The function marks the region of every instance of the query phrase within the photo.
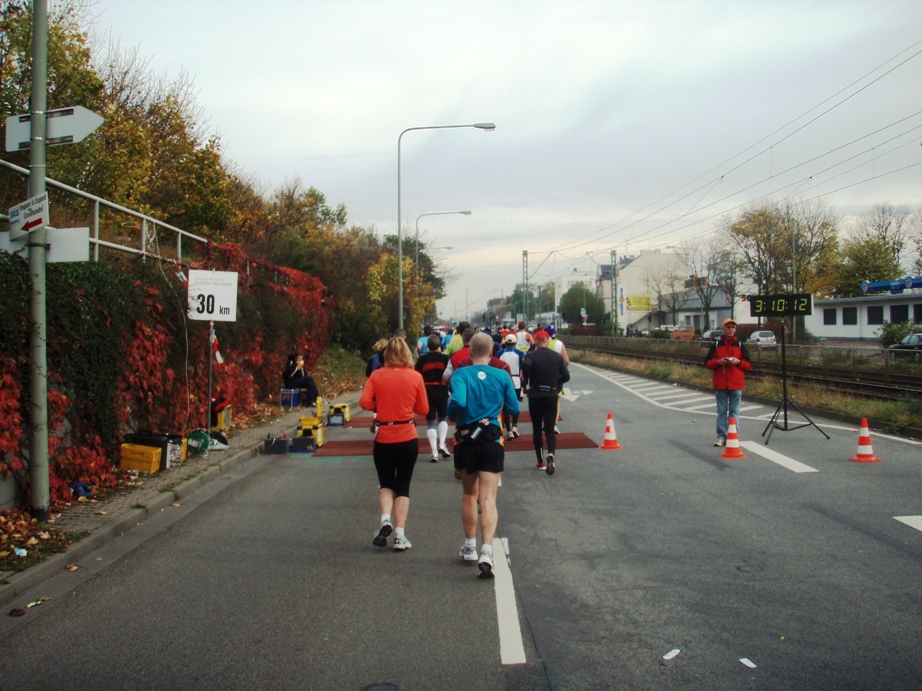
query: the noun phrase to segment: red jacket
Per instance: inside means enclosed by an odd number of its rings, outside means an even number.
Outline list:
[[[735,337],[731,338],[724,336],[718,342],[711,346],[706,358],[705,364],[706,368],[713,371],[713,389],[718,390],[744,390],[745,372],[751,369],[751,362],[747,347]],[[730,357],[738,360],[738,364],[719,364],[719,360]]]

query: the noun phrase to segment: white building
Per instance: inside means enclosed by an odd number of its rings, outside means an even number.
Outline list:
[[[901,323],[911,320],[917,323],[922,323],[922,291],[914,290],[898,294],[869,295],[860,297],[820,300],[814,302],[812,315],[805,317],[805,327],[814,337],[832,339],[879,339],[881,326],[885,320],[890,323]]]

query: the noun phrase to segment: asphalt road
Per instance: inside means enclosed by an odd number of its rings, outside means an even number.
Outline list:
[[[922,515],[922,446],[873,433],[873,449],[881,463],[855,463],[857,428],[816,418],[830,440],[811,427],[774,431],[766,448],[762,432],[775,408],[745,402],[739,431],[746,459],[725,459],[715,446],[713,402],[707,395],[574,365],[561,431],[585,433],[601,444],[607,412],[613,413],[621,450],[562,450],[554,477],[535,471],[531,452],[509,453],[499,497],[500,529],[508,554],[493,581],[476,578],[476,567],[461,563],[460,486],[447,463],[430,464],[422,454],[413,481],[408,535],[414,547],[404,554],[375,548],[370,543],[377,519],[376,480],[370,458],[260,457],[82,560],[79,572],[65,572],[26,596],[52,598],[23,617],[0,620],[0,689],[359,689],[377,683],[406,689],[922,689],[922,521],[908,517]],[[369,438],[367,429],[333,428],[328,439]]]

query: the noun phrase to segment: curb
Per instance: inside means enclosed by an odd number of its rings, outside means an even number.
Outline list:
[[[92,531],[90,535],[68,547],[65,551],[54,554],[43,561],[23,571],[14,573],[6,578],[7,583],[0,586],[0,605],[5,605],[47,579],[71,563],[93,552],[159,512],[178,500],[186,498],[205,485],[213,481],[242,464],[262,454],[263,440],[236,451],[200,474],[181,483],[171,490],[162,492],[142,508],[132,509],[102,526]],[[349,394],[334,402],[357,404],[359,393]],[[296,425],[285,428],[293,434],[297,429]]]

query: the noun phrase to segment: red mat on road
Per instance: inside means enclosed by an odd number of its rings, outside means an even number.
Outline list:
[[[365,427],[370,429],[371,421],[371,417],[367,416],[354,417],[344,425],[347,428]],[[527,409],[523,408],[520,413],[518,422],[521,424],[531,424],[530,414]],[[416,426],[426,426],[426,421],[425,416],[414,416]],[[561,417],[561,421],[565,418]]]
[[[373,451],[373,442],[370,438],[366,440],[350,441],[345,440],[337,441],[328,441],[312,455],[318,456],[352,456],[371,455]],[[562,433],[557,436],[557,449],[598,448],[598,444],[582,433]],[[513,440],[507,440],[505,444],[506,451],[533,451],[532,436],[528,434]],[[424,438],[419,441],[421,454],[427,453],[428,447],[428,440]]]

